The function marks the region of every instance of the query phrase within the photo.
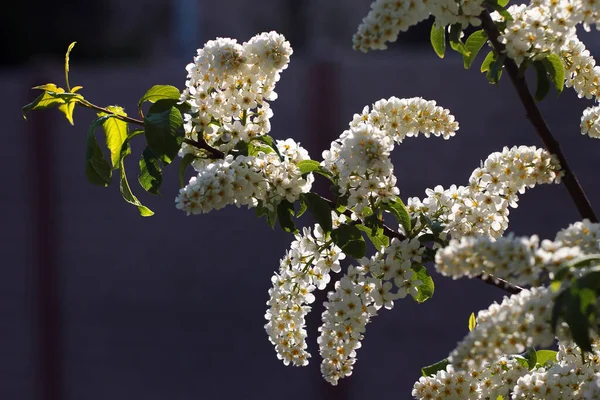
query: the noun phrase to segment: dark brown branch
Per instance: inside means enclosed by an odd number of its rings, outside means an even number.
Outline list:
[[[583,189],[569,166],[566,158],[562,151],[558,142],[553,136],[528,88],[524,77],[520,76],[516,63],[511,58],[505,57],[504,66],[517,93],[526,111],[526,115],[534,127],[538,135],[542,140],[546,149],[551,153],[557,156],[561,167],[564,172],[563,182],[567,189],[582,218],[586,218],[593,222],[598,222],[598,219]],[[498,41],[499,32],[488,11],[483,11],[479,17],[482,22],[482,26],[488,37],[495,51],[501,54],[505,52],[505,46]]]
[[[485,283],[505,291],[511,294],[516,294],[524,289],[516,285],[514,285],[503,279],[494,277],[490,275],[482,276],[484,275],[480,275],[475,277]],[[404,240],[407,238],[402,234],[385,225],[383,225],[384,234],[390,238],[396,238],[400,240]],[[335,202],[317,194],[318,196],[329,204],[332,209],[335,209],[336,205]],[[350,218],[352,216],[352,212],[350,210],[346,210],[342,213]]]
[[[195,147],[199,149],[204,150],[210,154],[212,159],[223,159],[225,158],[225,154],[219,150],[210,146],[207,142],[203,140],[199,141],[195,141],[190,139],[185,138],[187,139],[184,139],[184,143]]]
[[[130,123],[142,126],[144,125],[144,122],[141,120],[122,115],[115,113],[109,109],[98,106],[88,102],[89,101],[84,101],[77,103],[85,107],[111,115],[120,120]]]
[[[521,287],[513,284],[503,279],[499,278],[489,275],[477,275],[476,278],[487,284],[494,286],[511,294],[517,294],[519,293],[524,289]]]

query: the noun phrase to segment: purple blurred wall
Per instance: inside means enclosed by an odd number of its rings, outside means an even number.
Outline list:
[[[188,217],[175,209],[173,200],[177,192],[177,166],[167,167],[162,197],[150,197],[137,187],[134,171],[129,174],[134,193],[157,214],[153,218],[140,218],[135,208],[122,201],[115,181],[107,190],[88,184],[83,173],[84,135],[94,116],[89,110],[77,109],[73,128],[55,111],[35,112],[24,122],[19,108],[35,97],[29,87],[49,81],[63,83],[62,67],[60,62],[40,59],[22,67],[0,70],[4,156],[2,208],[0,287],[0,399],[35,399],[39,356],[35,292],[39,260],[36,256],[37,206],[57,219],[56,232],[50,237],[56,245],[55,264],[59,272],[63,398],[68,400],[241,398],[333,399],[410,398],[411,385],[419,376],[421,367],[443,359],[467,330],[468,315],[503,297],[501,292],[478,281],[451,281],[435,274],[436,296],[421,306],[408,299],[398,303],[393,310],[382,312],[368,327],[353,375],[331,390],[320,379],[316,325],[309,326],[309,342],[314,356],[307,368],[286,368],[278,361],[263,329],[269,281],[292,237],[255,219],[254,212],[232,207],[206,215]],[[310,150],[313,158],[319,160],[323,145],[343,132],[354,113],[381,98],[422,96],[450,109],[461,125],[456,137],[448,141],[436,138],[408,140],[393,151],[401,197],[422,196],[427,187],[466,183],[471,171],[490,153],[508,145],[541,145],[506,78],[495,88],[475,68],[467,72],[454,54],[441,61],[427,48],[364,55],[350,51],[350,37],[345,48],[336,47],[334,39],[295,53],[277,88],[279,99],[271,103],[274,113],[272,135],[279,139],[294,137]],[[140,63],[80,65],[76,52],[87,43],[79,43],[71,57],[71,85],[84,85],[83,95],[98,105],[119,104],[134,115],[138,98],[153,84],[169,84],[183,88],[186,60],[167,54]],[[600,209],[600,191],[597,177],[600,143],[579,134],[579,117],[590,101],[580,100],[568,88],[559,100],[552,94],[540,106],[594,206]],[[563,186],[538,187],[522,196],[519,207],[511,212],[511,231],[548,237],[579,218]],[[48,174],[31,167],[35,137],[49,135],[54,174],[48,200],[36,190],[35,183]],[[246,41],[254,30],[271,29],[268,23],[223,29],[206,22],[205,41],[217,35],[231,35]],[[316,79],[325,64],[334,68],[325,82]],[[132,172],[138,163],[133,155],[128,161]],[[349,31],[354,31],[359,21],[351,20]],[[327,108],[314,109],[320,98]],[[323,125],[332,127],[330,132],[323,133]],[[135,156],[143,149],[134,147]],[[318,33],[311,38],[318,44]]]

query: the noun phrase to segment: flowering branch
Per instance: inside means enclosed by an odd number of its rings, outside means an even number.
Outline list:
[[[506,57],[504,61],[504,65],[514,87],[526,111],[526,115],[535,128],[537,133],[542,140],[546,149],[557,157],[564,172],[563,181],[582,218],[586,218],[593,222],[598,222],[598,219],[583,189],[569,166],[565,156],[562,151],[559,143],[552,134],[533,98],[527,86],[525,79],[519,75],[518,67],[513,59]],[[505,45],[499,42],[498,38],[500,34],[488,11],[484,10],[479,17],[482,22],[482,27],[486,33],[494,49],[500,54],[505,53]]]
[[[475,277],[485,283],[507,292],[511,294],[515,294],[519,293],[524,289],[521,287],[513,284],[503,279],[495,277],[491,275],[487,274],[488,275],[479,275]],[[385,235],[390,238],[396,238],[402,241],[406,239],[404,235],[396,231],[385,225],[382,226]],[[328,203],[333,210],[336,206],[335,202],[320,195],[317,195],[322,199]],[[350,210],[346,210],[342,213],[350,218],[352,216],[352,212]]]

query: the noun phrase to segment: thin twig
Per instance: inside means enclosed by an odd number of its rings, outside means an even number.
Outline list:
[[[583,189],[579,183],[575,175],[569,166],[566,158],[561,149],[558,141],[554,138],[526,84],[524,77],[520,76],[516,63],[510,58],[506,57],[504,63],[505,68],[516,91],[525,109],[528,118],[534,127],[538,135],[542,140],[546,149],[551,153],[557,156],[561,167],[564,172],[563,182],[567,189],[582,218],[586,218],[593,222],[598,222],[598,219]],[[482,26],[496,52],[500,54],[505,53],[505,45],[499,42],[498,37],[500,34],[488,11],[483,11],[479,17],[482,22]]]
[[[494,286],[509,293],[513,294],[517,294],[521,292],[524,288],[513,284],[503,279],[499,278],[489,275],[477,275],[476,278],[487,284]]]
[[[87,101],[84,101],[77,103],[87,108],[93,109],[97,111],[103,112],[107,114],[112,115],[116,118],[126,122],[142,126],[144,125],[144,122],[141,120],[122,115],[116,113],[106,108],[101,107],[93,104]]]
[[[210,158],[217,159],[223,159],[225,158],[225,154],[219,150],[210,146],[207,142],[203,140],[199,141],[195,141],[191,139],[186,138],[185,140],[184,138],[184,143],[206,151],[213,157]]]

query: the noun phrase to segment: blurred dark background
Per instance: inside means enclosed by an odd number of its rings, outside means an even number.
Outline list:
[[[309,321],[309,341],[313,356],[307,368],[283,367],[263,330],[269,280],[293,237],[254,218],[254,212],[233,207],[206,215],[188,217],[175,209],[177,166],[167,168],[161,197],[150,197],[137,186],[135,168],[141,148],[134,148],[128,172],[134,193],[157,214],[145,219],[121,199],[115,180],[107,190],[90,185],[83,176],[84,136],[95,115],[89,110],[76,109],[74,128],[55,110],[33,112],[25,122],[19,109],[37,95],[30,87],[50,82],[63,86],[63,57],[69,42],[78,41],[71,55],[71,85],[82,85],[84,96],[97,105],[119,104],[135,115],[137,101],[153,84],[185,85],[186,66],[203,43],[218,36],[233,37],[242,42],[262,31],[276,30],[286,35],[295,52],[277,87],[279,99],[271,104],[274,111],[272,135],[280,140],[291,136],[308,148],[315,160],[346,127],[354,113],[382,98],[422,96],[450,109],[462,126],[455,139],[408,140],[395,149],[396,173],[402,197],[423,196],[426,187],[466,183],[471,171],[490,153],[508,145],[541,145],[507,79],[492,87],[478,71],[478,62],[467,72],[456,53],[439,60],[428,45],[429,21],[402,35],[386,52],[353,53],[351,37],[369,9],[370,1],[264,0],[247,1],[155,0],[88,2],[64,0],[60,2],[12,2],[5,11],[0,29],[5,40],[0,65],[3,134],[2,263],[0,270],[0,398],[29,400],[164,399],[407,399],[422,366],[444,359],[466,332],[469,314],[502,298],[503,293],[478,281],[451,281],[433,273],[437,284],[434,298],[420,306],[408,298],[374,319],[367,331],[353,375],[332,388],[321,379],[316,338],[321,309],[317,304]],[[558,100],[553,92],[540,106],[594,206],[600,209],[600,190],[597,184],[600,143],[579,134],[579,120],[583,109],[591,104],[567,89]],[[511,212],[511,231],[553,238],[555,232],[580,218],[562,185],[539,187],[521,197],[520,206]],[[592,54],[598,47],[595,32],[585,37]]]

